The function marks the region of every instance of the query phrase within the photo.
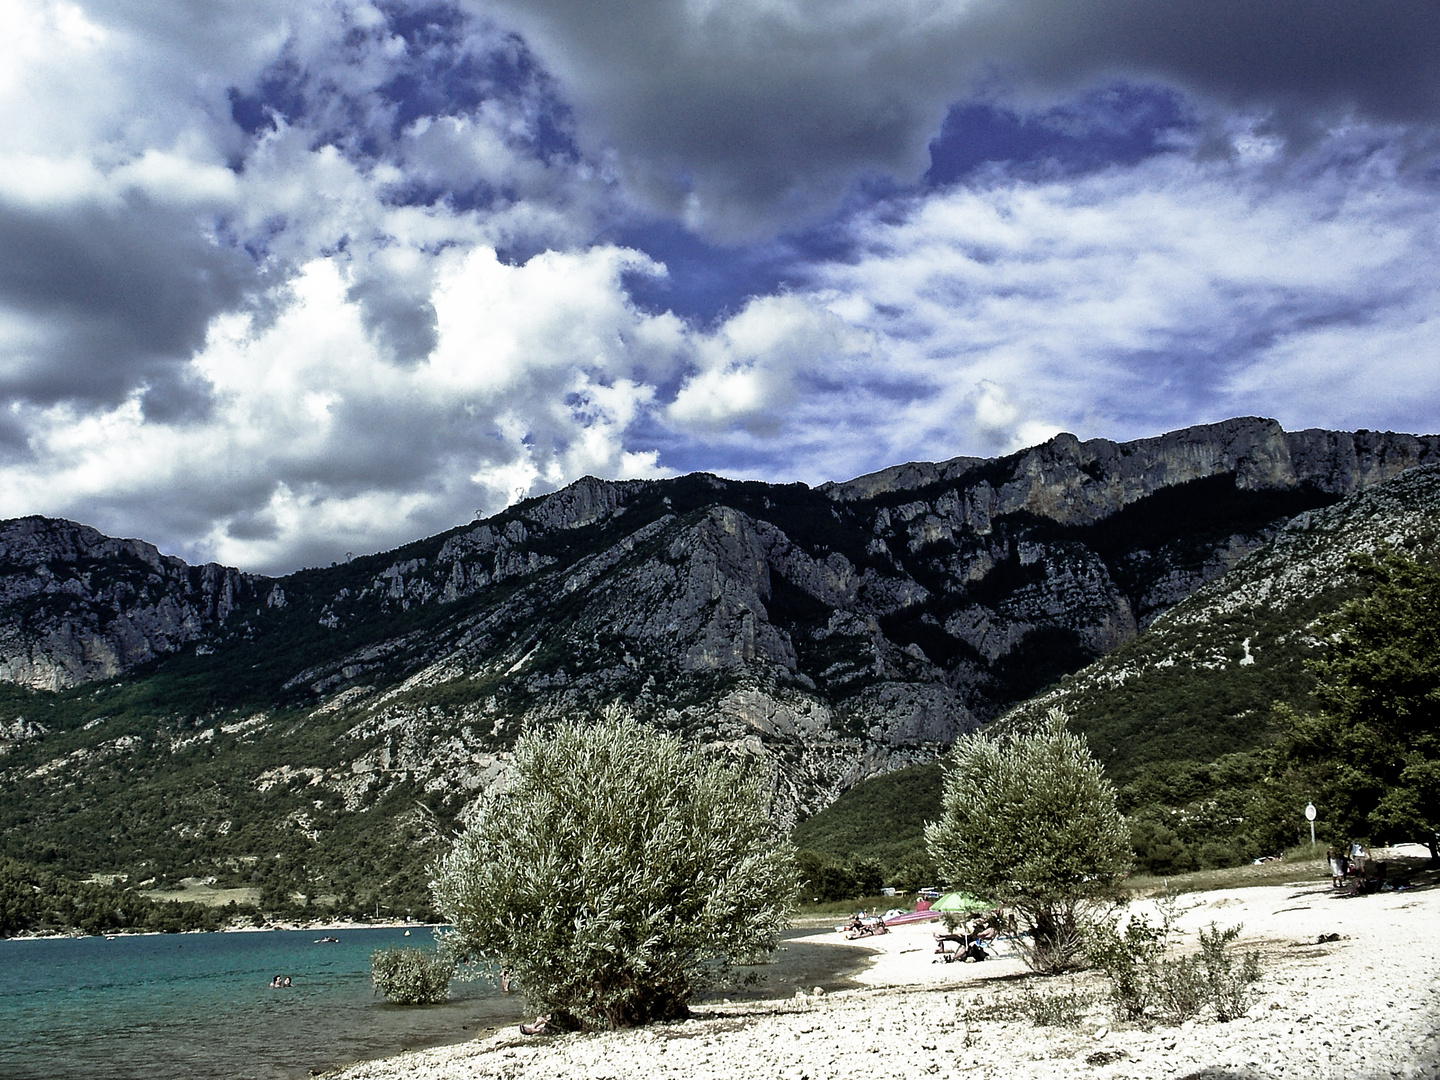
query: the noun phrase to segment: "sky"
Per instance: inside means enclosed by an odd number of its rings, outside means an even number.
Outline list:
[[[42,513],[145,539],[178,556],[275,574],[425,537],[582,477],[663,477],[692,471],[814,485],[906,461],[1007,453],[1062,432],[1124,440],[1240,415],[1272,416],[1286,427],[1440,431],[1440,6],[1426,0],[842,0],[79,0],[0,0],[0,408],[0,518]]]

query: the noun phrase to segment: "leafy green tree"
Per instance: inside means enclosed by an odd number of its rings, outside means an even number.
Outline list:
[[[555,1024],[589,1029],[628,1026],[686,1015],[698,981],[710,967],[773,949],[792,909],[797,884],[793,848],[776,834],[766,815],[768,797],[759,781],[667,736],[613,714],[592,725],[569,722],[519,738],[505,786],[489,789],[453,849],[433,869],[432,888],[437,907],[454,928],[449,946],[455,953],[507,969],[533,1007],[551,1013]]]
[[[1116,806],[1116,795],[1082,737],[1067,730],[1065,714],[1053,708],[1036,731],[992,739],[980,731],[961,738],[950,754],[940,819],[927,827],[927,841],[936,865],[947,883],[1013,908],[1031,934],[1028,961],[1039,970],[1056,971],[1078,966],[1083,949],[1081,934],[1086,910],[1092,902],[1108,898],[1131,864],[1130,833]]]
[[[1440,569],[1391,552],[1352,562],[1367,583],[1366,595],[1348,603],[1322,627],[1330,639],[1324,656],[1312,665],[1318,681],[1314,694],[1321,708],[1312,716],[1277,709],[1286,734],[1285,748],[1290,762],[1311,774],[1332,834],[1351,839],[1406,839],[1426,844],[1437,860],[1437,831],[1440,827]]]

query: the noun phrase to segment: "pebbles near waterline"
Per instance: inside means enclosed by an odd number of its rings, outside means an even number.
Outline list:
[[[1236,948],[1260,950],[1265,970],[1247,1015],[1227,1024],[1199,1020],[1175,1027],[1115,1023],[1103,999],[1104,981],[1092,973],[1048,979],[1030,975],[1014,956],[975,964],[933,964],[933,924],[910,925],[862,943],[875,954],[870,968],[856,977],[863,989],[743,1004],[702,1006],[691,1020],[628,1031],[527,1038],[512,1029],[469,1042],[355,1065],[334,1075],[349,1080],[692,1080],[751,1077],[784,1080],[874,1080],[879,1077],[1062,1078],[1213,1080],[1440,1078],[1440,888],[1342,898],[1327,882],[1312,885],[1256,887],[1186,895],[1178,901],[1185,946],[1192,949],[1200,927],[1244,924]],[[1092,993],[1098,997],[1077,1027],[1036,1027],[1027,1020],[992,1018],[1027,987],[1042,993]],[[843,937],[827,929],[813,939],[843,943]]]

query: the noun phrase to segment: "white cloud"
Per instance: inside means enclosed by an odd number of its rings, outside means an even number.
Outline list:
[[[402,41],[393,12],[358,0],[222,0],[182,6],[130,0],[0,0],[0,250],[0,505],[77,517],[197,556],[278,569],[403,541],[583,475],[652,475],[677,466],[816,482],[908,459],[1006,451],[1061,429],[1120,437],[1241,412],[1271,413],[1289,424],[1436,426],[1436,197],[1403,155],[1419,145],[1402,126],[1336,128],[1299,164],[1262,86],[1204,84],[1251,105],[1222,131],[1225,153],[1206,163],[1175,155],[1079,178],[1039,180],[994,171],[950,190],[892,199],[838,223],[839,258],[786,267],[789,284],[705,328],[634,307],[626,282],[666,272],[646,255],[606,241],[641,203],[719,237],[803,226],[864,175],[918,176],[942,115],[979,63],[995,57],[1043,91],[1120,71],[1188,72],[1186,57],[1154,58],[1181,16],[1093,61],[1072,49],[1105,23],[1102,0],[1081,6],[1061,41],[990,6],[937,0],[586,4],[557,0],[471,4],[483,16]],[[1384,114],[1402,86],[1426,84],[1429,61],[1414,58],[1367,107]],[[1106,10],[1134,32],[1141,6],[1116,0]],[[526,45],[484,20],[493,14],[524,29]]]
[[[655,397],[649,378],[668,372],[684,336],[673,317],[643,315],[627,305],[619,276],[648,263],[633,252],[603,248],[573,255],[547,253],[515,267],[500,263],[490,249],[478,247],[438,264],[435,297],[439,331],[435,354],[421,364],[399,364],[368,330],[342,258],[317,259],[303,266],[269,319],[239,313],[218,317],[189,367],[214,403],[205,419],[160,424],[145,415],[138,394],[110,409],[85,413],[60,405],[28,419],[34,458],[0,470],[0,502],[40,512],[71,513],[81,506],[102,524],[120,515],[146,515],[167,533],[192,536],[186,554],[254,567],[286,568],[296,561],[405,541],[582,475],[656,475],[655,455],[626,447],[626,430]]]
[[[735,430],[762,437],[778,437],[787,432],[800,402],[817,380],[834,381],[848,376],[867,356],[869,340],[822,307],[795,296],[774,296],[755,299],[695,345],[693,373],[686,379],[666,413],[675,427],[696,434],[716,435]]]
[[[736,451],[755,476],[819,480],[910,459],[1008,452],[1066,429],[1085,436],[1134,437],[1237,414],[1273,415],[1289,426],[1435,428],[1440,395],[1439,276],[1433,270],[1440,198],[1427,187],[1405,183],[1381,156],[1277,185],[1264,168],[1166,158],[1077,179],[1038,182],[995,174],[987,181],[880,207],[851,223],[857,252],[845,261],[814,265],[808,287],[753,304],[695,347],[696,368],[665,415],[677,430]]]

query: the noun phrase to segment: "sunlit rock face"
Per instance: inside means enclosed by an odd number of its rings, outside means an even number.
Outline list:
[[[205,639],[219,631],[235,608],[254,599],[257,578],[215,564],[193,567],[176,558],[163,556],[146,542],[108,538],[91,528],[70,522],[31,517],[0,523],[0,679],[39,689],[57,689],[111,677]]]
[[[772,775],[780,820],[813,811],[862,778],[937,755],[957,736],[1116,647],[1257,548],[1294,516],[1440,459],[1440,439],[1387,433],[1285,432],[1271,420],[1239,419],[1125,444],[1062,436],[1004,458],[909,464],[821,488],[731,481],[701,474],[663,481],[581,481],[553,494],[389,553],[269,580],[217,566],[191,567],[137,541],[113,540],[79,524],[30,518],[0,523],[0,678],[36,688],[69,688],[169,658],[193,673],[242,673],[285,708],[344,726],[331,760],[312,764],[306,782],[341,793],[347,806],[368,806],[404,785],[464,802],[503,774],[505,751],[522,728],[615,705],[729,754],[762,760]]]

